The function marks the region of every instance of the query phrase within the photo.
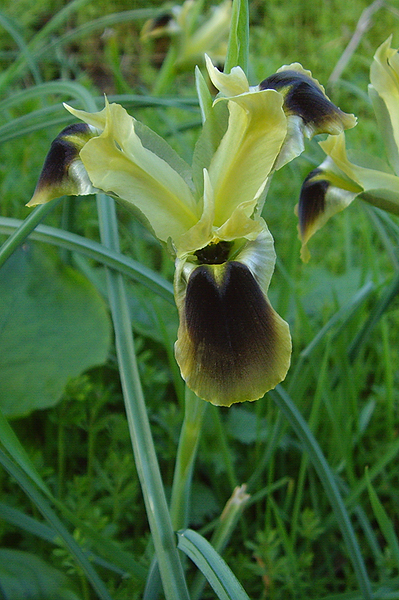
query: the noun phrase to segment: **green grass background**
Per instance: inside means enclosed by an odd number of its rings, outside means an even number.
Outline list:
[[[323,451],[348,509],[376,598],[399,598],[399,554],[396,533],[399,527],[398,299],[398,221],[358,202],[330,222],[311,242],[312,261],[305,265],[300,260],[294,209],[303,177],[323,158],[315,140],[300,158],[275,174],[263,214],[275,239],[278,260],[269,295],[275,308],[290,323],[294,348],[292,366],[283,387],[305,419]],[[224,409],[208,408],[194,475],[190,525],[209,536],[235,486],[249,482],[250,499],[225,550],[224,557],[252,599],[349,599],[362,597],[346,543],[328,497],[309,454],[276,403],[276,392],[253,404]],[[171,105],[147,106],[139,99],[151,97],[168,41],[144,44],[139,33],[146,18],[100,21],[94,29],[84,28],[109,15],[139,9],[158,9],[160,2],[83,2],[43,40],[28,46],[67,2],[4,0],[1,7],[0,62],[0,217],[24,219],[30,214],[24,204],[30,199],[49,144],[69,118],[60,103],[72,99],[56,92],[30,98],[25,92],[44,82],[64,80],[80,84],[95,97],[124,95],[122,102],[134,116],[162,135],[189,162],[200,120],[195,98],[193,70],[178,74],[167,94]],[[70,381],[58,405],[13,421],[13,426],[38,472],[61,504],[68,527],[83,548],[100,555],[103,539],[111,543],[104,558],[115,568],[97,567],[113,600],[143,598],[144,580],[123,562],[130,555],[144,571],[149,568],[153,550],[129,438],[114,347],[106,363]],[[394,47],[399,47],[399,6],[389,1],[374,14],[336,84],[328,80],[354,33],[367,2],[337,0],[265,1],[250,1],[250,83],[259,82],[283,64],[299,61],[325,86],[332,100],[347,112],[355,112],[360,124],[347,134],[348,147],[383,156],[383,144],[367,95],[370,62],[377,47],[392,33]],[[183,411],[182,386],[171,357],[177,319],[174,308],[139,284],[128,281],[127,290],[139,368],[165,489],[170,490]],[[0,496],[3,512],[0,521],[0,547],[32,552],[68,576],[77,598],[98,598],[82,570],[58,539],[46,539],[37,507],[5,471],[0,471]],[[118,208],[121,251],[171,280],[174,266],[156,242],[129,214]],[[81,199],[59,206],[46,218],[46,225],[65,226],[88,239],[99,240],[99,224],[94,200]],[[81,270],[105,297],[105,276],[96,262],[68,252],[58,256]],[[16,68],[25,43],[37,69]],[[208,587],[201,593],[204,600],[216,597]],[[36,519],[30,529],[22,515]],[[50,51],[34,54],[47,44],[53,44]]]

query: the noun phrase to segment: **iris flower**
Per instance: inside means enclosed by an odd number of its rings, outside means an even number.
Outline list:
[[[212,6],[206,18],[201,20],[200,12],[203,3],[197,0],[187,0],[181,5],[175,5],[167,12],[163,13],[159,16],[146,22],[141,33],[142,39],[170,36],[177,49],[175,60],[175,68],[181,69],[194,64],[203,58],[205,52],[209,54],[215,63],[223,63],[227,52],[227,43],[231,20],[232,5],[231,0],[226,0],[217,6]]]
[[[67,127],[54,141],[46,160],[30,206],[45,202],[64,193],[82,195],[101,190],[112,196],[141,217],[154,234],[171,253],[175,261],[174,292],[179,315],[179,325],[175,353],[184,381],[198,396],[217,405],[229,406],[233,403],[258,399],[284,379],[290,365],[291,339],[288,325],[272,308],[267,295],[275,263],[274,243],[261,212],[272,172],[302,152],[303,138],[322,132],[337,134],[355,123],[354,116],[344,114],[330,102],[318,82],[297,63],[284,68],[255,87],[250,87],[242,68],[234,67],[229,75],[222,73],[207,59],[208,74],[220,93],[213,102],[198,71],[197,80],[204,125],[195,147],[192,169],[157,135],[128,114],[120,105],[107,103],[102,111],[92,114],[67,107],[69,111],[84,123]]]
[[[383,137],[389,164],[378,158],[365,155],[352,155],[347,151],[344,134],[329,137],[319,144],[327,156],[320,166],[309,174],[303,185],[298,206],[299,228],[302,241],[302,257],[307,261],[310,255],[306,245],[313,234],[325,224],[329,218],[349,205],[357,197],[377,207],[399,215],[399,56],[398,51],[390,47],[391,38],[387,39],[376,51],[370,72],[369,96],[372,102],[378,125]]]

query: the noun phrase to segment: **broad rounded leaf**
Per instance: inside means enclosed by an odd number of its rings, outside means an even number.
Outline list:
[[[32,553],[9,549],[4,548],[0,548],[0,565],[1,597],[10,600],[19,600],[23,599],[38,600],[78,600],[78,596],[70,589],[70,585],[67,577],[60,571],[47,564],[41,559]]]
[[[0,342],[2,350],[0,357],[0,407],[6,415],[14,417],[54,405],[60,400],[64,388],[69,379],[77,376],[88,368],[104,363],[107,357],[110,343],[110,324],[105,304],[97,292],[81,274],[68,267],[60,267],[42,253],[38,247],[26,243],[5,264],[0,271]]]

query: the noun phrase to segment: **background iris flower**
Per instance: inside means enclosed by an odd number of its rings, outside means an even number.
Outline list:
[[[198,396],[217,405],[229,406],[233,403],[258,399],[284,379],[290,365],[291,341],[288,324],[273,310],[267,294],[275,263],[273,239],[261,214],[271,174],[303,151],[303,138],[322,132],[337,134],[356,123],[354,117],[343,113],[328,100],[322,87],[297,63],[284,68],[255,87],[250,87],[241,67],[234,67],[229,74],[221,73],[207,57],[207,68],[210,79],[220,93],[214,102],[210,101],[201,75],[197,71],[197,80],[204,125],[195,149],[192,169],[156,134],[130,116],[120,105],[107,103],[102,111],[92,114],[66,107],[85,124],[66,128],[53,143],[30,205],[42,203],[63,193],[84,195],[100,190],[110,194],[128,208],[139,214],[158,239],[169,249],[175,260],[174,290],[180,321],[175,351],[181,373],[187,384]]]
[[[219,5],[211,7],[208,15],[205,19],[201,19],[201,13],[202,3],[195,0],[186,0],[183,4],[174,6],[157,17],[146,22],[142,31],[142,39],[169,36],[176,47],[175,65],[176,69],[192,68],[198,61],[202,61],[205,52],[209,53],[215,63],[223,63],[226,57],[228,36],[231,22],[232,4],[230,0],[226,0]]]
[[[344,133],[328,138],[319,144],[327,156],[320,166],[309,174],[302,187],[298,210],[300,236],[302,240],[302,258],[307,261],[310,255],[306,245],[313,234],[325,224],[329,218],[349,205],[357,197],[377,207],[399,215],[399,56],[398,51],[390,47],[391,36],[376,51],[370,72],[369,94],[384,142],[389,163],[364,154],[359,155],[347,154]]]

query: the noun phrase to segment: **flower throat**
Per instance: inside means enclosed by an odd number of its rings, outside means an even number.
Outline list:
[[[227,261],[229,256],[230,250],[233,242],[225,241],[221,241],[216,243],[212,243],[207,246],[196,251],[195,254],[201,264],[221,264]]]

